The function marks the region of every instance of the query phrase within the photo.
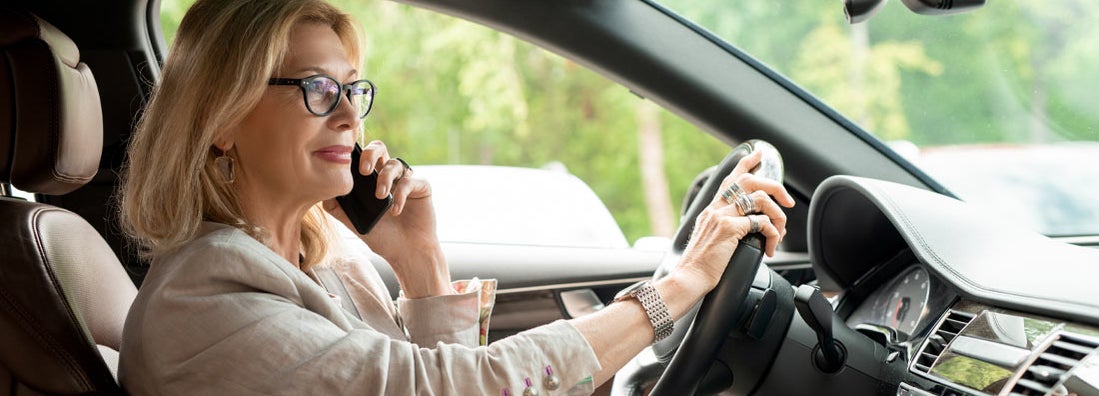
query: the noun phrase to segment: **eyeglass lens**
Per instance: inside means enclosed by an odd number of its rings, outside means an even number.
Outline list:
[[[310,80],[306,80],[304,87],[306,91],[306,102],[311,112],[318,114],[327,114],[334,110],[338,103],[342,89],[341,84],[330,78],[322,76],[318,76]],[[369,82],[361,80],[348,86],[348,98],[356,110],[358,117],[363,118],[371,108],[374,91]]]

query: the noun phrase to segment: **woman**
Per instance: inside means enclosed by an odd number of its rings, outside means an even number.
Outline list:
[[[353,184],[349,168],[351,150],[372,99],[372,84],[359,81],[360,44],[349,16],[318,0],[277,0],[225,1],[199,0],[183,19],[157,89],[133,137],[121,198],[123,224],[146,249],[152,265],[126,322],[119,377],[130,393],[184,394],[453,394],[590,393],[643,348],[671,331],[669,326],[715,285],[738,240],[755,227],[767,236],[770,255],[784,234],[785,217],[770,195],[787,207],[794,202],[780,185],[745,173],[760,160],[756,155],[745,158],[724,184],[742,186],[761,214],[744,216],[735,200],[716,197],[699,219],[692,240],[675,271],[596,313],[578,319],[558,321],[485,346],[478,346],[478,294],[455,292],[436,236],[430,187],[376,141],[365,146],[357,173],[379,172],[377,196],[394,195],[392,208],[369,235],[350,234],[346,217],[332,198],[349,192]],[[391,264],[403,293],[395,307],[369,260],[370,248]]]

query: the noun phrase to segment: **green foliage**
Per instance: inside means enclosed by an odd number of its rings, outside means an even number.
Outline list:
[[[160,2],[161,12],[161,26],[164,33],[164,38],[166,43],[170,43],[174,41],[175,34],[180,24],[185,13],[194,0],[187,0],[173,1],[169,0]]]
[[[947,358],[932,369],[932,372],[960,384],[979,390],[983,390],[994,393],[999,391],[999,387],[1003,385],[1002,381],[1010,377],[1012,372],[1008,370],[983,361],[959,355],[954,355]]]
[[[716,0],[664,0],[665,4],[783,73],[883,140],[907,139],[921,146],[985,143],[1036,143],[1067,140],[1099,140],[1099,117],[1093,109],[1095,87],[1099,86],[1099,75],[1088,69],[1099,61],[1099,25],[1092,22],[1099,14],[1099,3],[1087,0],[1068,0],[1050,4],[1004,1],[992,2],[972,13],[946,17],[917,17],[898,3],[886,4],[877,16],[860,26],[844,25],[841,6],[833,2],[735,2]],[[865,43],[857,39],[865,33]]]
[[[850,33],[843,30],[839,21],[828,19],[812,31],[803,42],[791,76],[811,91],[823,97],[832,106],[861,124],[866,129],[879,132],[880,137],[887,140],[908,139],[910,131],[902,100],[901,71],[921,72],[934,77],[942,73],[943,65],[928,58],[919,42],[913,41],[852,44],[848,36],[868,35],[862,26],[850,29]]]
[[[943,18],[916,17],[895,2],[864,26],[845,26],[838,2],[730,2],[722,0],[665,0],[667,5],[790,77],[883,140],[905,139],[922,146],[958,144],[1068,140],[1099,140],[1099,116],[1093,109],[1094,87],[1099,86],[1099,75],[1085,66],[1099,63],[1099,24],[1091,23],[1099,13],[1099,3],[1088,0],[1064,0],[1065,7],[1046,7],[1045,3],[993,2],[977,13]],[[636,108],[641,100],[622,87],[574,63],[509,36],[472,23],[388,1],[362,0],[331,0],[355,16],[364,29],[364,75],[380,88],[375,109],[365,123],[366,139],[383,139],[394,153],[419,163],[491,164],[538,167],[559,162],[591,186],[611,210],[630,240],[652,233],[642,194]],[[666,175],[676,211],[689,184],[698,172],[718,162],[730,148],[670,113],[660,113]],[[161,22],[170,41],[190,0],[164,0]]]

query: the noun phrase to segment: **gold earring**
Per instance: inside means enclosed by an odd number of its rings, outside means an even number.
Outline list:
[[[232,184],[235,180],[235,160],[225,152],[215,148],[218,155],[215,159],[215,163],[223,177],[228,184]]]

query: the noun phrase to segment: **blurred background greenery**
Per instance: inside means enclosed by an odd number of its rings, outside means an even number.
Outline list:
[[[675,116],[631,94],[628,90],[572,62],[517,39],[466,21],[383,0],[335,0],[331,2],[355,15],[366,35],[364,76],[378,84],[377,103],[365,123],[367,139],[382,139],[393,152],[418,164],[483,164],[537,167],[558,162],[593,188],[611,211],[629,240],[648,235],[670,235],[678,222],[678,211],[689,182],[702,170],[718,162],[730,148]],[[992,1],[977,13],[934,19],[913,15],[899,4],[891,4],[868,23],[852,26],[844,23],[840,1],[773,2],[769,1],[671,0],[661,2],[784,74],[884,141],[909,141],[920,147],[993,143],[1045,143],[1063,140],[1099,140],[1099,119],[1089,98],[1095,94],[1084,87],[1099,87],[1099,74],[1075,65],[1099,64],[1099,32],[1092,20],[1099,12],[1099,2],[1064,0],[1066,6],[1051,8],[1035,2]],[[191,0],[163,0],[162,26],[170,41]],[[1091,37],[1082,42],[1068,37]]]

